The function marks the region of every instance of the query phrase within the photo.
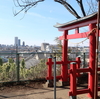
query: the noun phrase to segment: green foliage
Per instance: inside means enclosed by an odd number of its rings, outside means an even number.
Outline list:
[[[13,63],[13,59],[9,58],[8,62],[6,63],[2,63],[1,58],[0,61],[1,65],[0,66],[0,81],[5,81],[12,80],[10,81],[15,80],[16,76],[15,78],[16,72],[15,73],[16,69],[15,66],[16,68],[16,66],[14,62]]]
[[[60,50],[56,50],[61,53],[62,51],[62,44],[61,39],[60,41],[58,37],[56,37],[54,41],[56,42],[59,49]]]
[[[3,64],[2,58],[0,58],[0,66],[4,65]]]
[[[59,50],[54,51],[58,54],[56,54],[57,60],[58,61],[62,60],[62,53],[61,55],[62,51],[62,46],[61,39],[60,41],[58,37],[56,37],[55,40],[59,49]],[[71,49],[68,48],[68,53],[71,53]],[[73,60],[69,58],[69,57],[68,55],[68,60]]]
[[[11,80],[15,80],[16,78],[16,67],[17,67],[15,63],[12,63],[10,66],[9,73],[9,77]]]
[[[24,59],[23,58],[20,63],[20,77],[25,79],[26,78],[26,74],[25,63]]]
[[[8,61],[8,63],[13,63],[14,62],[12,58],[9,58]]]
[[[2,73],[2,66],[0,66],[0,73]]]
[[[57,53],[56,56],[57,61],[60,61],[62,58],[62,53],[61,55],[62,51],[62,44],[61,39],[60,41],[58,37],[56,37],[54,41],[58,44],[57,45],[58,49],[53,51],[56,53]]]
[[[37,66],[32,66],[32,67],[28,69],[22,66],[22,61],[24,60],[21,61],[20,68],[20,78],[23,79],[29,79],[33,80],[31,79],[41,78],[45,78],[46,76],[46,71],[47,65],[46,64],[47,60],[43,59],[41,59],[39,63],[40,64],[35,65]]]
[[[20,69],[19,74],[20,80],[29,80],[27,79],[31,80],[30,79],[32,80],[38,78],[46,78],[47,74],[47,65],[46,64],[47,60],[45,59],[41,59],[39,63],[35,66],[30,67],[32,68],[27,69],[25,66],[25,61],[23,58],[20,62]],[[1,65],[3,66],[0,66],[0,81],[12,81],[17,80],[16,76],[17,78],[17,68],[16,70],[17,66],[16,63],[10,58],[8,62]]]
[[[25,60],[23,58],[21,62],[21,67],[24,68],[25,68]]]

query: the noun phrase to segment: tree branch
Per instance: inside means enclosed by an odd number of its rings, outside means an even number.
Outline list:
[[[25,13],[31,8],[40,2],[44,1],[46,0],[13,0],[16,7],[20,7],[21,9],[16,13],[15,11],[14,16],[15,16],[19,14],[20,12],[24,11]],[[78,11],[76,11],[74,7],[70,4],[66,1],[68,0],[54,0],[54,1],[59,3],[65,7],[68,11],[78,19],[78,18],[82,18],[81,17],[78,13]],[[80,7],[82,12],[83,16],[86,16],[86,14],[83,4],[82,0],[72,0],[75,2],[76,1]],[[95,11],[96,7],[95,5],[94,7],[94,2],[91,0],[88,1],[90,2],[87,2],[90,7],[89,9],[89,13],[93,13]]]
[[[54,0],[54,1],[59,3],[63,5],[63,7],[64,5],[66,9],[73,15],[77,18],[81,18],[78,14],[70,4],[65,1],[67,0]]]
[[[92,13],[97,12],[97,1],[94,1],[94,2],[91,0],[88,1],[88,0],[87,1],[87,5],[88,3],[89,9],[87,12],[87,15]]]
[[[84,9],[82,0],[76,0],[80,7],[82,12],[83,16],[86,16],[85,10]]]
[[[14,16],[18,15],[18,14],[24,10],[25,10],[25,13],[31,8],[40,2],[45,1],[43,0],[34,1],[32,0],[33,1],[25,0],[25,2],[22,0],[21,0],[22,4],[18,1],[20,0],[15,0],[14,1],[15,6],[17,7],[21,7],[22,9],[16,13],[14,13]],[[17,2],[18,6],[16,5]],[[16,3],[15,2],[16,1]]]

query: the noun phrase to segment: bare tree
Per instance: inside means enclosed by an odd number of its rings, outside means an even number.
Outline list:
[[[95,12],[95,10],[94,10],[96,6],[94,6],[94,4],[92,0],[88,0],[90,1],[86,0],[86,1],[89,6],[89,11],[86,11],[89,13],[86,14],[85,8],[84,10],[85,6],[83,4],[83,0],[73,0],[73,2],[77,2],[77,4],[78,4],[83,15],[84,16],[80,16],[76,10],[75,11],[75,7],[72,6],[68,1],[69,0],[54,0],[54,1],[59,3],[65,7],[69,12],[77,18],[80,18],[87,15],[88,14]],[[20,7],[22,9],[18,11],[20,12],[14,12],[14,14],[15,16],[21,12],[22,11],[26,12],[25,13],[31,8],[40,2],[46,1],[44,0],[13,0],[16,7]]]
[[[87,0],[87,5],[88,3],[89,8],[87,12],[87,15],[92,13],[97,12],[97,6],[98,8],[96,0]]]
[[[45,0],[13,0],[16,7],[20,7],[22,9],[17,12],[14,12],[14,14],[15,16],[19,14],[20,12],[24,11],[25,13],[31,8],[36,5],[40,2],[43,2]]]

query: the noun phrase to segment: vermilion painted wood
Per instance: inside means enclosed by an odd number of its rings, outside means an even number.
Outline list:
[[[95,62],[96,56],[95,58],[96,46],[96,35],[95,37],[96,32],[92,32],[90,36],[89,33],[95,28],[96,28],[97,19],[97,15],[95,14],[96,15],[90,18],[86,19],[83,18],[82,20],[76,20],[70,23],[70,22],[67,24],[62,25],[58,25],[57,27],[59,31],[63,31],[64,32],[63,36],[60,36],[59,39],[62,40],[63,40],[62,51],[62,61],[58,62],[55,63],[60,64],[62,64],[61,69],[61,75],[56,77],[58,79],[62,79],[62,82],[67,82],[67,80],[70,76],[70,85],[71,91],[70,89],[69,95],[74,95],[88,93],[88,96],[93,99],[94,97],[94,83],[95,75],[94,77],[95,71],[94,72],[95,66]],[[89,40],[89,46],[90,50],[89,57],[89,66],[88,68],[84,68],[82,69],[79,67],[80,63],[81,62],[77,59],[76,61],[69,61],[67,55],[68,57],[68,40],[71,39],[77,39],[80,38],[88,38]],[[76,90],[76,80],[77,74],[81,73],[79,72],[89,72],[88,75],[88,89]],[[89,31],[88,32],[84,32],[80,33],[79,28],[84,26],[88,26],[89,27]],[[76,62],[76,66],[74,63],[75,66],[72,66],[71,64],[71,69],[68,69],[68,64],[72,63],[70,62]],[[68,31],[72,29],[75,29],[74,33],[69,35],[68,32]],[[50,61],[47,63],[49,67],[49,65],[53,65],[53,63],[54,62]],[[48,78],[48,79],[51,78],[53,79],[53,77],[51,76],[49,77]],[[100,87],[98,87],[98,91],[100,91]],[[100,68],[98,68],[98,71],[100,71]],[[51,70],[48,70],[48,72],[51,72]],[[99,35],[100,37],[100,33],[99,31]],[[48,73],[48,75],[52,75],[50,74]],[[49,63],[50,62],[52,63]],[[69,74],[71,75],[68,75]]]
[[[79,69],[80,68],[80,64],[81,62],[80,57],[77,57],[76,60],[78,63],[76,65],[76,69]],[[80,75],[80,73],[76,73],[77,77],[81,76]]]
[[[70,64],[70,90],[69,94],[71,94],[71,96],[76,96],[77,95],[76,92],[76,63],[75,62],[72,64]]]
[[[89,56],[89,67],[91,70],[90,74],[89,72],[88,75],[88,89],[90,89],[90,93],[88,93],[88,96],[91,98],[95,97],[94,96],[94,84],[95,74],[94,76],[95,72],[95,67],[96,53],[96,38],[95,34],[92,33],[89,37],[89,49],[90,47]],[[96,24],[89,24],[89,28],[90,32],[93,28],[96,28]]]
[[[98,87],[98,91],[100,91],[100,87]]]
[[[69,39],[75,39],[84,38],[88,38],[89,36],[87,35],[91,32],[90,31],[88,32],[79,33],[68,35],[66,35],[66,38]],[[60,40],[64,40],[63,36],[60,36],[59,38]],[[100,37],[100,32],[99,35]],[[99,29],[99,31],[100,31],[100,30]]]
[[[93,24],[97,22],[96,20],[92,20],[92,21],[85,22],[81,22],[77,24],[70,25],[66,27],[60,28],[57,29],[60,31],[69,30],[74,29],[78,27],[89,26],[87,25],[91,23],[92,24]]]
[[[96,24],[97,22],[97,16],[96,16],[92,17],[92,18],[80,21],[76,20],[78,21],[72,24],[69,24],[65,26],[61,27],[58,27],[58,30],[61,31],[69,30],[74,29],[79,27],[88,26],[90,24]]]
[[[85,72],[91,72],[91,69],[89,68],[80,68],[76,70],[78,73]]]
[[[77,92],[77,95],[82,94],[89,93],[89,89],[80,89],[82,90],[77,90],[76,94]]]
[[[82,94],[89,93],[89,89],[80,89],[82,90],[77,90],[76,93],[76,95]],[[70,90],[69,95],[70,96],[72,96],[72,92]]]
[[[62,50],[62,61],[63,63],[61,67],[61,72],[62,78],[62,82],[67,82],[68,76],[68,62],[67,64],[68,58],[66,57],[68,57],[67,53],[68,55],[68,41],[66,40],[63,41]],[[67,34],[68,36],[68,32],[69,31],[65,30],[63,35],[64,39],[68,39],[66,37]]]
[[[47,71],[48,69],[47,76],[50,81],[51,79],[52,81],[52,67],[53,61],[52,63],[52,58],[48,58],[48,64],[47,62],[48,67]]]

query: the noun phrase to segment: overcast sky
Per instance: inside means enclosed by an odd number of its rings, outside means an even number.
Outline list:
[[[14,17],[13,12],[15,11],[19,11],[20,9],[14,6],[13,0],[1,0],[0,3],[0,44],[14,44],[14,37],[18,37],[22,41],[20,42],[25,41],[25,44],[30,45],[41,45],[41,43],[46,42],[51,44],[55,44],[57,43],[53,40],[57,37],[61,36],[64,33],[57,30],[59,29],[53,27],[57,22],[59,23],[63,23],[68,22],[76,19],[75,18],[75,17],[68,12],[62,5],[58,3],[53,1],[54,0],[45,0],[45,1],[40,3],[34,7],[29,10],[25,15],[24,12],[23,12],[18,15]],[[72,1],[74,0],[70,0],[70,3],[74,6],[75,6],[77,10],[80,14],[81,15],[80,9],[78,7],[75,2]]]

